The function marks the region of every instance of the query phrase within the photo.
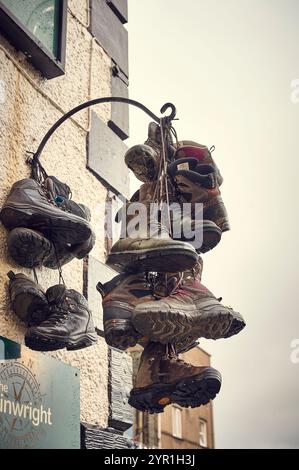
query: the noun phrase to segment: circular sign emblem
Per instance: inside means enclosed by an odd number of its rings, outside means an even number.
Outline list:
[[[31,448],[36,440],[40,437],[43,432],[39,425],[39,417],[36,412],[41,406],[43,398],[40,392],[40,386],[30,368],[30,364],[28,366],[21,362],[14,361],[0,366],[0,440],[6,443],[7,447],[12,448]]]

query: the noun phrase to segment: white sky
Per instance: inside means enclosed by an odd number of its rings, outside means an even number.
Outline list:
[[[298,243],[299,237],[298,206],[299,134],[298,130],[299,105],[291,102],[291,81],[299,78],[299,0],[129,0],[130,80],[130,98],[140,100],[158,115],[161,105],[170,100],[177,106],[179,120],[175,125],[180,139],[191,139],[216,148],[214,155],[224,177],[222,194],[229,213],[232,230],[224,234],[219,246],[204,257],[203,281],[214,293],[243,314],[247,321],[247,328],[238,337],[214,342],[205,340],[200,343],[212,356],[212,363],[223,375],[222,390],[214,402],[216,446],[220,448],[299,448],[299,364],[291,364],[291,340],[299,338],[298,279]],[[130,108],[131,135],[128,145],[143,143],[147,133],[148,118],[141,111]]]

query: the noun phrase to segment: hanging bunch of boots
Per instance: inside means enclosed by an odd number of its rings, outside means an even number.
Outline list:
[[[120,273],[107,284],[98,283],[97,287],[102,296],[105,337],[108,344],[121,350],[134,346],[138,343],[144,347],[134,389],[131,391],[129,403],[139,410],[153,413],[162,411],[167,404],[174,403],[187,407],[200,406],[215,398],[221,387],[221,375],[214,368],[189,365],[179,358],[178,354],[193,348],[201,337],[211,339],[228,338],[240,332],[246,326],[243,317],[232,309],[223,305],[201,282],[203,262],[200,254],[212,249],[220,242],[223,232],[230,229],[226,210],[222,200],[219,187],[224,182],[208,148],[192,141],[173,142],[169,126],[162,122],[160,126],[154,122],[149,125],[148,138],[144,145],[134,145],[125,155],[126,164],[143,184],[117,216],[117,220],[122,222],[120,240],[113,246],[106,262]],[[166,206],[167,218],[161,216],[162,205]],[[201,206],[201,218],[198,219],[197,207]]]
[[[0,220],[9,231],[8,236],[8,247],[9,253],[15,262],[23,267],[30,268],[43,266],[54,269],[67,263],[76,257],[81,259],[89,253],[94,246],[95,238],[90,225],[90,211],[86,206],[76,203],[70,199],[71,191],[69,187],[51,175],[41,183],[31,178],[27,178],[17,182],[13,186],[0,212]]]
[[[33,269],[36,282],[23,274],[8,273],[11,305],[14,312],[28,327],[25,337],[25,344],[33,350],[47,351],[65,348],[69,350],[79,349],[95,344],[97,337],[86,299],[78,292],[65,287],[64,282],[52,287],[45,292],[37,281],[35,268],[43,266],[52,269],[58,269],[60,282],[63,281],[61,267],[75,258],[82,259],[91,251],[95,242],[95,236],[90,225],[90,210],[82,204],[74,202],[71,198],[71,191],[68,185],[59,181],[56,177],[47,175],[39,162],[32,170],[32,178],[26,178],[14,184],[0,212],[1,221],[8,231],[8,251],[14,262],[23,267]]]
[[[9,290],[11,305],[14,312],[28,327],[25,337],[25,343],[30,349],[41,351],[50,351],[65,348],[68,350],[75,350],[84,348],[93,345],[97,340],[97,336],[93,323],[92,316],[85,298],[78,292],[72,289],[67,289],[62,283],[51,287],[45,292],[41,286],[24,274],[14,274],[11,270],[8,274],[9,280]]]

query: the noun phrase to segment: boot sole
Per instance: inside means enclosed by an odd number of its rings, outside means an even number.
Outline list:
[[[117,301],[114,306],[111,301],[109,307],[105,306],[104,309],[104,327],[105,339],[108,345],[121,350],[125,350],[136,345],[138,343],[144,347],[148,340],[146,337],[141,335],[134,327],[131,319],[132,315],[132,310],[117,305]],[[197,346],[197,337],[190,335],[183,338],[176,343],[176,347],[177,353],[183,353]]]
[[[203,218],[212,221],[220,228],[222,232],[230,231],[230,226],[226,209],[222,200],[221,196],[217,196],[209,202],[204,204]]]
[[[14,229],[9,233],[8,242],[8,250],[10,255],[17,264],[23,267],[28,268],[42,266],[49,256],[53,254],[53,246],[51,242],[42,236],[29,230],[23,229],[20,232],[18,229]]]
[[[233,311],[221,310],[216,314],[203,313],[199,315],[194,315],[190,316],[190,312],[196,314],[196,310],[192,309],[188,310],[184,313],[180,310],[174,310],[162,311],[157,305],[157,310],[142,310],[143,305],[136,307],[132,317],[132,322],[137,331],[151,340],[163,344],[172,343],[176,344],[186,336],[191,336],[195,338],[203,337],[209,339],[214,339],[225,338],[234,320],[236,325],[234,328],[236,332],[241,331],[241,326],[239,323],[241,317],[238,313]]]
[[[107,259],[107,264],[119,272],[125,271],[128,272],[172,272],[185,271],[194,267],[198,259],[198,255],[190,245],[190,249],[186,243],[186,248],[181,248],[171,247],[163,249],[153,249],[129,251],[110,253]]]
[[[69,214],[62,211],[61,216],[54,214],[49,210],[40,210],[28,205],[22,206],[6,206],[1,210],[1,220],[3,220],[6,228],[11,229],[19,227],[25,227],[38,230],[53,242],[76,244],[87,240],[91,235],[92,231],[88,223],[84,220],[74,215],[70,218]],[[5,220],[18,220],[18,224],[6,224]],[[35,213],[32,214],[33,208]]]
[[[140,411],[152,413],[161,413],[168,404],[175,403],[185,408],[189,407],[193,408],[205,405],[215,398],[221,387],[221,374],[216,370],[212,368],[197,376],[190,377],[179,381],[174,384],[155,384],[151,386],[132,390],[130,394],[129,403],[131,406]]]
[[[106,343],[110,346],[118,349],[123,351],[127,349],[136,345],[141,336],[135,329],[132,324],[130,320],[114,319],[116,320],[112,320],[104,321],[104,330]]]
[[[203,238],[201,247],[195,249],[199,253],[203,253],[207,252],[211,250],[217,246],[221,240],[222,235],[222,231],[213,221],[203,220],[203,233],[202,231]],[[194,240],[185,238],[186,237],[182,236],[181,240],[190,243],[194,247]],[[194,230],[194,227],[191,228]]]
[[[128,168],[133,172],[137,179],[143,182],[150,182],[154,181],[157,173],[156,163],[155,160],[149,158],[145,160],[142,156],[137,154],[131,155],[126,156],[125,161]],[[144,171],[145,169],[146,167],[146,171]]]
[[[25,345],[33,350],[40,351],[52,351],[66,348],[68,350],[77,350],[85,348],[94,345],[97,341],[97,334],[93,333],[78,335],[72,338],[68,338],[64,340],[52,337],[42,336],[32,332],[29,336],[25,335]]]
[[[242,315],[237,312],[234,311],[234,317],[231,325],[228,331],[224,336],[224,338],[228,338],[237,334],[245,328],[246,324],[246,323]]]

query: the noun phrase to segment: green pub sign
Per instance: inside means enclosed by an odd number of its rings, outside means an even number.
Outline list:
[[[0,336],[0,449],[80,449],[80,379],[78,370],[44,354],[33,351],[24,346]]]

